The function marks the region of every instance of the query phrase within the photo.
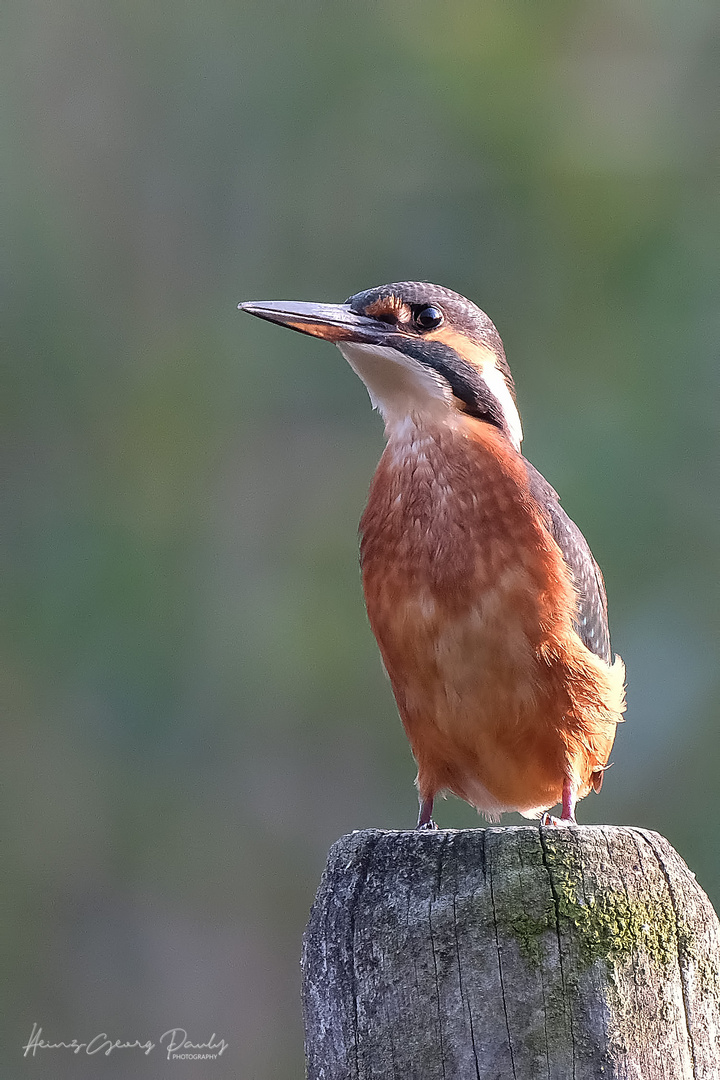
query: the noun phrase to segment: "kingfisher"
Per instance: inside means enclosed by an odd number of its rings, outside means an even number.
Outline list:
[[[360,523],[360,554],[366,609],[418,769],[419,829],[432,829],[435,796],[452,792],[493,822],[509,810],[551,825],[574,825],[576,801],[601,788],[616,730],[625,710],[625,668],[611,652],[604,578],[582,533],[561,507],[556,491],[521,453],[522,430],[512,375],[500,336],[490,318],[472,302],[449,289],[426,282],[398,282],[364,290],[340,305],[278,301],[242,303],[240,309],[260,318],[334,343],[365,385],[372,404],[384,418],[386,442]],[[560,818],[547,812],[560,803]]]

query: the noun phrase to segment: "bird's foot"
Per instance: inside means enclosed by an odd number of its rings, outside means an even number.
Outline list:
[[[420,806],[419,815],[416,827],[416,831],[428,831],[437,830],[437,826],[432,819],[432,813],[434,801],[434,797],[429,797],[420,799]]]
[[[546,812],[541,819],[541,826],[562,827],[577,825],[575,816],[576,796],[575,790],[571,780],[567,778],[563,782],[562,803],[562,812],[560,818],[555,818]]]
[[[540,820],[540,825],[546,827],[565,827],[577,825],[577,822],[574,817],[570,818],[558,818],[553,816],[546,812],[542,816]]]

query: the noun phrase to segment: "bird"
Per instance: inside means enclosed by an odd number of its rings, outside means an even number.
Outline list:
[[[268,321],[333,343],[366,386],[372,405],[384,418],[386,444],[370,486],[367,504],[360,522],[360,558],[366,610],[418,769],[419,829],[437,829],[432,817],[435,798],[450,792],[472,805],[490,822],[509,810],[548,825],[576,825],[576,803],[592,790],[599,793],[618,725],[625,710],[625,667],[611,651],[604,578],[581,531],[562,509],[556,491],[521,453],[523,434],[513,379],[498,330],[481,308],[452,290],[426,282],[388,283],[357,293],[341,304],[275,301],[241,303],[239,309]],[[560,804],[559,818],[548,812]]]

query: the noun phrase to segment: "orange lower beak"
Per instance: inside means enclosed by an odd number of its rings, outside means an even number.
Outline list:
[[[238,305],[239,309],[261,318],[309,335],[319,337],[332,342],[351,341],[375,343],[391,329],[388,324],[357,314],[347,305],[337,305],[279,301],[242,303]]]

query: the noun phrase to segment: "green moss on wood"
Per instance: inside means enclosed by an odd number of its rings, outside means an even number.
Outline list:
[[[523,904],[511,905],[511,911],[496,911],[512,937],[518,942],[522,955],[535,967],[543,961],[545,935],[556,928],[557,920],[569,922],[574,928],[581,966],[586,968],[598,960],[612,967],[622,963],[637,951],[643,951],[655,965],[666,966],[678,959],[678,941],[683,942],[683,929],[669,900],[648,899],[630,895],[623,889],[616,889],[596,885],[595,892],[588,900],[580,896],[583,872],[573,847],[565,842],[544,837],[542,858],[552,879],[553,899],[538,916],[527,914]],[[511,867],[497,866],[499,871],[513,872]]]
[[[700,993],[710,996],[716,1000],[720,1000],[720,974],[715,954],[707,951],[698,940],[698,936],[679,919],[678,928],[679,953],[683,961],[688,961],[694,965],[697,983]]]
[[[600,886],[588,900],[581,900],[578,894],[578,885],[582,878],[582,869],[576,858],[574,850],[567,844],[544,840],[547,866],[552,878],[558,918],[567,920],[576,928],[581,960],[586,967],[599,959],[612,967],[626,960],[636,951],[643,951],[657,965],[665,966],[675,961],[678,954],[678,931],[676,915],[669,900],[665,901],[628,896],[627,891]]]
[[[555,919],[553,906],[549,905],[545,915],[535,918],[524,912],[515,912],[504,920],[507,928],[518,943],[522,954],[533,966],[539,966],[544,957],[542,941],[544,934],[554,926]],[[500,917],[501,913],[497,911],[496,915]]]

